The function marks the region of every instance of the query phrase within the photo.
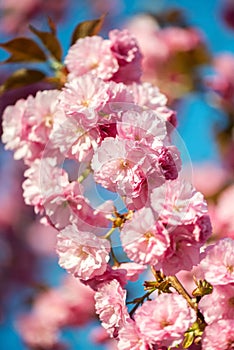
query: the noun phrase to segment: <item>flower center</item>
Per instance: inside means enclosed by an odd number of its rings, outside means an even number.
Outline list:
[[[144,236],[147,241],[152,237],[154,236],[152,232],[148,231],[149,232],[144,233]]]
[[[85,107],[89,107],[90,101],[91,100],[86,99],[88,100],[83,100],[81,101],[81,105]]]
[[[228,300],[228,304],[232,307],[234,307],[234,297],[232,297]]]
[[[129,167],[129,162],[127,160],[123,159],[121,160],[120,161],[120,169],[125,169]]]
[[[233,273],[234,270],[234,266],[233,265],[230,265],[226,266],[227,270],[230,274]]]
[[[53,117],[50,115],[46,115],[44,118],[44,123],[47,128],[52,128],[53,124]]]
[[[164,319],[160,322],[160,326],[163,328],[168,326],[172,324],[171,322],[165,319]]]
[[[98,68],[99,64],[100,63],[96,60],[94,60],[89,66],[91,70]]]

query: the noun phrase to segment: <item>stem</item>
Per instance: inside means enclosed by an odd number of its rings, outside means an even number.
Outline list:
[[[112,247],[111,248],[111,252],[114,263],[114,267],[115,266],[119,267],[120,265],[120,263],[117,258]]]
[[[144,294],[141,298],[137,298],[137,300],[138,300],[133,308],[129,313],[130,317],[132,318],[132,317],[134,313],[137,309],[144,301],[144,300],[150,296],[150,294],[151,294],[156,290],[155,288],[151,290]],[[127,304],[134,303],[134,300],[133,302],[130,302]]]
[[[91,167],[87,167],[82,174],[78,177],[77,181],[80,183],[81,183],[87,178],[91,171]]]
[[[193,301],[191,297],[184,287],[183,286],[176,276],[170,276],[169,275],[168,280],[173,288],[181,295],[185,298],[189,305],[196,311],[198,310],[197,303]]]
[[[104,236],[100,236],[104,239],[108,239],[114,231],[116,228],[117,227],[112,227]]]

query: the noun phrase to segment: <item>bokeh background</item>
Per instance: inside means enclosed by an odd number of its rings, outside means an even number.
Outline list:
[[[178,131],[185,145],[186,152],[185,161],[192,162],[194,181],[200,189],[206,191],[208,197],[217,191],[218,185],[226,175],[227,170],[233,176],[232,162],[232,147],[228,148],[226,141],[232,144],[233,92],[230,87],[227,94],[225,89],[228,82],[213,80],[217,73],[215,69],[215,57],[225,53],[234,54],[234,0],[144,0],[88,0],[84,1],[74,0],[0,0],[0,44],[17,36],[31,35],[28,30],[29,22],[41,30],[46,29],[47,15],[57,23],[59,37],[66,53],[68,49],[71,35],[77,23],[89,19],[97,18],[104,13],[107,13],[101,34],[106,37],[110,29],[130,27],[138,30],[135,22],[139,15],[149,15],[158,31],[172,26],[185,29],[194,28],[199,32],[202,44],[195,56],[186,53],[189,49],[179,48],[164,76],[160,75],[161,67],[156,65],[158,58],[156,54],[155,72],[161,88],[168,97],[170,105],[178,112]],[[32,208],[26,206],[23,202],[21,189],[24,167],[22,163],[14,161],[11,153],[5,151],[2,144],[0,150],[0,324],[0,349],[31,349],[24,342],[16,326],[17,320],[23,312],[30,311],[36,298],[50,287],[58,288],[66,273],[59,268],[54,250],[55,242],[54,232],[43,227],[34,216]],[[95,344],[93,330],[99,323],[94,319],[80,327],[68,327],[61,332],[61,338],[68,349],[115,349],[111,343]],[[7,104],[12,104],[20,97],[25,97],[30,93],[35,93],[41,86],[37,85],[9,91],[0,96],[0,108],[1,114]],[[154,47],[156,52],[158,43],[148,31],[140,32],[144,47]],[[0,78],[1,84],[14,68],[14,65],[0,65]],[[234,81],[230,66],[227,62],[223,67]],[[6,52],[0,48],[0,61],[4,60],[7,56]],[[192,82],[187,78],[192,76]]]

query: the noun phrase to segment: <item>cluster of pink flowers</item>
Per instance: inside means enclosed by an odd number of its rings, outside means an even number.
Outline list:
[[[209,87],[213,89],[222,99],[222,103],[227,103],[231,105],[233,104],[234,98],[234,76],[233,72],[234,64],[234,57],[232,54],[228,53],[223,53],[215,57],[213,62],[215,71],[215,75],[213,76],[208,79],[208,83]]]
[[[198,49],[204,44],[204,39],[201,32],[197,28],[189,27],[185,28],[174,26],[170,26],[163,28],[161,28],[153,16],[144,14],[136,16],[127,23],[128,28],[136,37],[139,43],[140,48],[143,54],[143,60],[142,64],[143,68],[143,74],[142,79],[158,85],[164,92],[168,94],[171,99],[181,97],[189,88],[191,76],[186,75],[186,69],[190,69],[190,74],[192,74],[193,65],[197,65],[196,61],[192,62],[192,55],[189,56],[190,66],[183,70],[178,63],[177,55],[180,56],[180,60],[183,61],[183,56]],[[186,65],[186,58],[183,63]]]
[[[206,255],[202,260],[200,264],[201,273],[204,275],[205,279],[213,285],[213,291],[211,295],[204,296],[199,304],[200,309],[204,316],[207,325],[203,334],[202,349],[210,350],[215,349],[219,350],[224,349],[231,349],[234,344],[234,331],[233,333],[234,318],[234,240],[230,238],[225,238],[212,245],[207,248]]]
[[[119,350],[146,349],[161,349],[180,345],[188,328],[196,321],[196,307],[192,308],[182,296],[174,292],[160,293],[154,301],[148,300],[138,307],[134,315],[126,306],[126,283],[134,280],[150,266],[153,271],[161,271],[161,276],[172,276],[183,270],[190,270],[202,260],[201,264],[206,279],[213,285],[220,279],[220,285],[233,284],[233,254],[230,247],[234,241],[225,241],[204,253],[204,245],[211,234],[211,225],[204,196],[182,177],[180,153],[171,141],[171,134],[176,123],[175,113],[166,106],[167,99],[154,85],[140,82],[142,57],[135,39],[127,30],[111,30],[108,40],[97,36],[80,38],[70,49],[65,59],[65,65],[68,72],[67,81],[61,90],[40,91],[35,95],[6,108],[3,117],[3,141],[7,150],[13,150],[16,159],[23,159],[27,167],[23,186],[25,202],[35,207],[35,212],[41,214],[43,223],[53,226],[57,231],[57,250],[60,265],[75,277],[95,290],[95,307],[103,326],[109,335],[117,339]],[[38,342],[48,341],[49,346],[55,342],[58,325],[69,324],[73,318],[59,299],[51,321],[51,332],[39,338]],[[118,194],[122,201],[121,210],[110,200],[94,206],[86,193],[91,184]],[[42,317],[52,317],[44,313],[49,297],[35,309],[36,324],[27,319],[20,323],[28,343],[32,343],[32,332],[27,333],[29,323],[37,333]],[[115,251],[116,243],[112,237],[113,231],[118,237],[128,261],[119,261]],[[176,49],[182,45],[194,45],[186,37],[172,43],[168,31],[165,35],[172,49]],[[209,327],[214,327],[213,320],[205,332],[204,344],[208,343],[213,330]],[[231,291],[230,285],[223,295],[226,304]],[[72,162],[78,168],[75,175],[69,167]],[[231,313],[227,313],[230,328],[232,323]],[[208,313],[207,320],[217,317]],[[194,44],[198,40],[194,34]]]
[[[25,32],[28,28],[28,22],[38,16],[46,13],[52,15],[52,18],[59,19],[63,16],[64,12],[69,0],[59,0],[55,2],[52,0],[45,1],[43,0],[24,0],[20,1],[12,0],[1,1],[0,7],[1,17],[1,22],[0,29],[8,34],[14,34],[20,32]]]
[[[71,276],[67,276],[67,277],[58,288],[49,289],[42,293],[35,299],[31,313],[22,315],[17,319],[16,326],[26,344],[31,348],[50,349],[63,349],[59,339],[59,333],[63,328],[68,327],[81,326],[85,324],[95,317],[94,300],[94,292],[89,288],[83,285],[79,280],[75,279]]]

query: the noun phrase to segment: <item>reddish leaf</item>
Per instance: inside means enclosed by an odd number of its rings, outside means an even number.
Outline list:
[[[50,28],[50,32],[55,35],[56,35],[57,31],[56,26],[53,20],[52,20],[49,16],[47,20],[48,24],[49,28]]]
[[[46,76],[44,73],[38,70],[28,69],[20,69],[16,71],[4,82],[4,84],[0,86],[0,93],[2,93],[8,90],[25,86],[42,81]]]
[[[102,15],[99,19],[86,21],[82,22],[78,24],[73,32],[71,41],[71,45],[73,45],[78,39],[83,38],[87,36],[90,36],[97,35],[101,29],[102,26],[106,15]]]
[[[0,44],[0,48],[1,47],[10,53],[12,55],[5,61],[1,63],[32,62],[43,62],[47,60],[47,58],[45,54],[38,44],[34,41],[33,40],[28,38],[20,37],[21,38],[16,38],[5,43]]]
[[[50,32],[46,32],[37,30],[36,28],[30,25],[29,27],[32,32],[38,37],[50,53],[57,61],[61,62],[62,58],[62,48],[59,41],[54,33]]]

